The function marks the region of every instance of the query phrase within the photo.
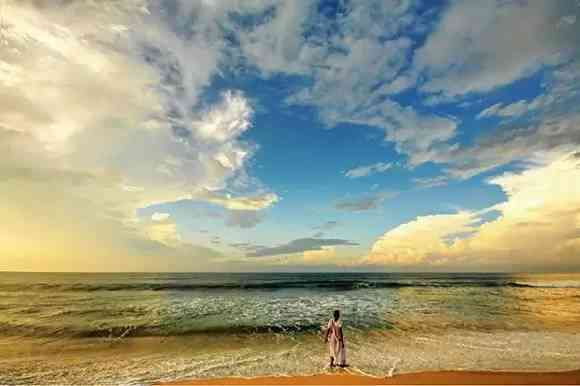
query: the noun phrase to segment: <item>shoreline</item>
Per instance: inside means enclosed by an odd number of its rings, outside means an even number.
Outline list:
[[[497,371],[433,371],[401,374],[390,377],[375,377],[344,372],[332,374],[324,374],[301,376],[264,376],[248,378],[236,377],[196,379],[172,381],[158,384],[161,385],[358,385],[424,385],[428,384],[439,385],[451,385],[455,384],[470,385],[548,385],[552,384],[565,385],[575,385],[580,384],[580,369],[571,371],[551,372]]]

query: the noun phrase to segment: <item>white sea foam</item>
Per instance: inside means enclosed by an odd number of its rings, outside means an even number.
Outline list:
[[[88,345],[85,338],[42,344],[35,339],[21,339],[18,346],[11,341],[11,356],[0,359],[0,383],[143,383],[192,378],[225,377],[229,376],[250,377],[265,375],[302,375],[323,373],[327,362],[325,346],[318,337],[311,336],[299,339],[299,343],[284,339],[269,341],[263,337],[256,338],[253,346],[251,338],[229,343],[222,341],[216,342],[171,338],[164,341],[150,338],[128,338],[123,345],[112,348],[101,341],[93,340]],[[576,369],[580,359],[580,335],[568,333],[509,332],[492,334],[464,331],[457,331],[453,333],[419,336],[414,339],[392,336],[348,336],[350,372],[381,377],[410,372],[451,369],[478,370],[518,370],[523,371]],[[35,357],[23,354],[34,347]]]
[[[580,281],[574,281],[560,280],[558,281],[516,281],[515,283],[518,285],[531,287],[542,288],[580,288]]]

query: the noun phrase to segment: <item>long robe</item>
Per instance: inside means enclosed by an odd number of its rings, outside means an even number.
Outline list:
[[[334,363],[341,366],[346,365],[346,355],[344,343],[340,341],[340,331],[342,327],[341,321],[335,321],[334,319],[330,319],[327,327],[330,332],[328,341],[330,357],[334,359]]]

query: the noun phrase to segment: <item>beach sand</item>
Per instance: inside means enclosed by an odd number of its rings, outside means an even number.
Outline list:
[[[443,385],[461,384],[466,385],[511,385],[580,384],[580,370],[564,372],[499,372],[447,371],[427,372],[408,374],[404,374],[381,378],[345,373],[324,374],[308,376],[292,376],[244,378],[224,378],[184,380],[167,383],[166,385],[354,385],[358,384],[365,385],[400,385],[411,384],[422,385],[426,384]]]

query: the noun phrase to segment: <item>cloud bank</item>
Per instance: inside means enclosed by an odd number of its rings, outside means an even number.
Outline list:
[[[538,159],[534,165],[519,173],[509,173],[493,178],[489,182],[502,188],[507,197],[505,201],[481,211],[463,211],[451,214],[437,214],[419,217],[412,221],[398,226],[387,232],[375,242],[369,254],[364,260],[363,264],[380,265],[395,267],[453,270],[505,270],[525,272],[530,270],[571,269],[580,269],[580,158],[576,152],[554,158]],[[496,220],[485,221],[485,214],[493,210],[501,213]]]

